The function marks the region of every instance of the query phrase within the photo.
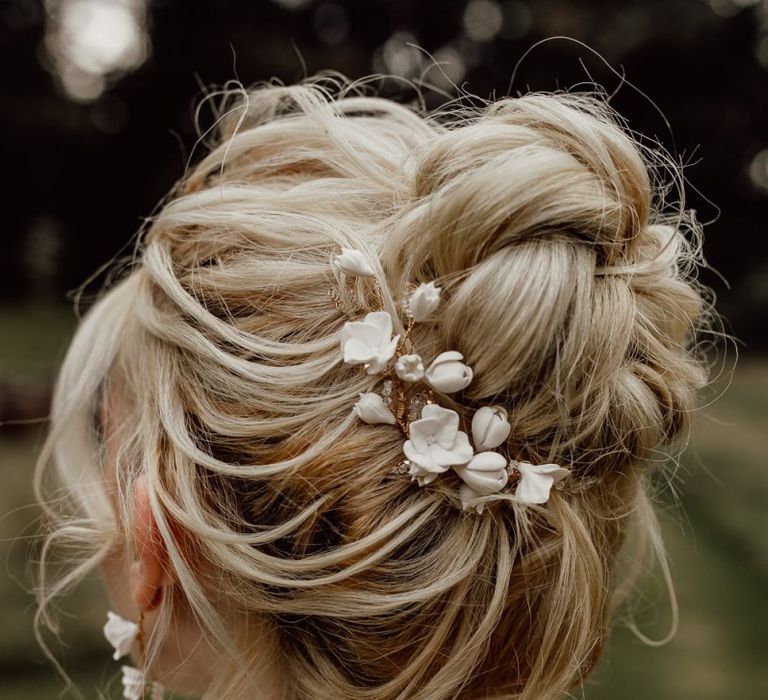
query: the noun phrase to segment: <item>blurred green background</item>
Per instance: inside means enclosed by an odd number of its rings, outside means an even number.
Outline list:
[[[699,411],[690,445],[674,482],[681,499],[668,495],[658,503],[680,603],[681,623],[676,639],[661,648],[645,647],[618,621],[597,671],[577,695],[594,700],[768,700],[768,438],[768,237],[765,230],[768,189],[768,0],[186,0],[1,0],[0,9],[0,158],[5,166],[0,291],[0,545],[5,574],[0,581],[0,700],[57,698],[64,687],[33,639],[30,567],[36,556],[36,512],[31,491],[32,467],[42,438],[54,371],[75,324],[71,293],[124,247],[184,169],[188,159],[196,160],[196,106],[206,90],[237,76],[245,85],[275,77],[290,83],[324,68],[355,78],[376,72],[430,84],[423,97],[431,108],[455,95],[454,82],[483,97],[535,90],[588,89],[601,84],[630,128],[669,149],[689,179],[686,202],[706,225],[704,252],[711,265],[701,277],[716,293],[727,331],[740,340],[738,346],[721,343],[728,353],[706,400],[723,397]],[[50,642],[86,698],[119,696],[119,670],[100,634],[107,605],[98,581],[92,580],[63,602],[61,643]],[[669,604],[653,571],[635,599],[636,620],[647,635],[662,637],[669,626]],[[389,79],[378,87],[382,94],[414,100],[401,81]],[[208,107],[197,115],[204,130],[217,115]],[[97,274],[84,289],[86,299],[105,279]],[[737,346],[742,355],[732,372]]]

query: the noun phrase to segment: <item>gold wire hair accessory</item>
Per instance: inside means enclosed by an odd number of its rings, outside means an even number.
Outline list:
[[[393,318],[387,310],[368,312],[362,321],[346,321],[339,334],[343,362],[363,366],[369,375],[383,375],[372,391],[362,393],[352,409],[355,415],[365,423],[397,426],[404,435],[403,449],[404,459],[393,469],[396,473],[407,474],[421,486],[431,483],[451,468],[463,481],[458,494],[463,510],[473,509],[482,514],[488,496],[501,492],[509,482],[515,483],[514,500],[526,505],[543,505],[548,501],[552,487],[569,475],[571,471],[556,464],[536,465],[511,459],[500,451],[512,430],[506,410],[499,405],[483,406],[473,414],[470,436],[460,428],[460,417],[457,411],[436,404],[435,393],[452,394],[463,390],[473,381],[474,373],[460,352],[451,350],[439,353],[428,365],[412,346],[410,335],[415,323],[427,321],[439,306],[441,289],[433,282],[421,284],[412,289],[402,305],[408,320],[404,336],[393,335]],[[375,269],[362,251],[342,247],[342,252],[334,256],[333,265],[346,276],[376,278]],[[331,296],[336,302],[340,298],[332,292]],[[381,292],[377,284],[376,291],[381,301]]]

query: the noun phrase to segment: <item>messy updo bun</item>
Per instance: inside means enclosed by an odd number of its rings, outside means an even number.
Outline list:
[[[685,348],[702,309],[702,298],[686,277],[691,254],[678,220],[665,224],[653,198],[647,163],[637,145],[615,123],[606,105],[588,96],[535,94],[494,103],[480,119],[432,138],[417,151],[412,195],[390,227],[381,255],[398,288],[410,280],[447,279],[451,291],[436,330],[442,346],[459,349],[477,375],[465,396],[477,402],[500,398],[512,408],[513,444],[534,452],[533,456],[600,470],[629,467],[680,433],[703,375]]]
[[[598,658],[618,592],[626,589],[621,553],[659,538],[648,499],[649,480],[665,449],[685,432],[704,369],[691,352],[705,306],[694,282],[696,225],[664,204],[665,159],[632,139],[603,100],[586,95],[532,94],[452,115],[424,115],[396,103],[347,91],[332,97],[327,83],[264,87],[248,92],[221,121],[219,139],[163,206],[141,239],[136,266],[91,309],[71,346],[57,387],[51,439],[56,465],[103,553],[115,532],[104,527],[107,498],[74,490],[100,469],[87,417],[111,386],[129,405],[120,492],[139,474],[147,475],[153,508],[179,582],[163,613],[170,619],[177,604],[190,608],[215,646],[232,652],[233,667],[224,669],[208,695],[222,699],[248,688],[261,650],[244,620],[262,614],[276,633],[282,674],[295,698],[526,698],[556,698],[583,680]],[[350,407],[375,379],[340,362],[339,332],[343,324],[379,307],[360,285],[330,295],[340,281],[329,260],[342,246],[368,251],[386,307],[395,314],[408,285],[434,280],[443,288],[443,301],[434,320],[414,328],[413,342],[426,359],[449,347],[463,353],[476,378],[452,407],[464,413],[491,402],[507,407],[512,428],[507,448],[520,460],[566,464],[582,487],[555,493],[543,508],[499,500],[480,515],[457,509],[453,492],[436,482],[423,487],[392,471],[403,457],[399,431],[356,421]]]

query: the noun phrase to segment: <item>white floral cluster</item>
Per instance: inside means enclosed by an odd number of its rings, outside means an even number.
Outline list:
[[[460,429],[460,415],[456,412],[427,400],[421,409],[420,417],[408,423],[404,430],[407,438],[403,443],[404,465],[411,477],[422,486],[435,480],[438,475],[451,469],[464,481],[458,494],[463,508],[483,513],[485,497],[499,492],[506,486],[512,471],[518,478],[514,495],[517,502],[528,504],[543,504],[548,501],[552,485],[569,475],[570,471],[555,464],[534,465],[526,462],[509,461],[497,449],[505,443],[511,431],[507,413],[501,406],[484,406],[475,412],[471,423],[472,445],[467,434]],[[461,391],[473,381],[473,369],[463,362],[464,356],[456,351],[442,352],[427,366],[417,353],[399,354],[401,335],[393,335],[393,319],[388,311],[375,311],[367,314],[362,321],[346,321],[339,335],[344,363],[364,366],[368,374],[375,375],[387,372],[394,358],[392,369],[399,380],[407,384],[423,381],[433,390],[446,394]],[[383,397],[375,392],[362,393],[352,409],[359,419],[370,424],[402,425]],[[404,306],[411,322],[425,322],[439,306],[440,288],[430,282],[421,284],[411,294]],[[347,276],[375,277],[374,269],[361,251],[345,248],[334,259],[334,265]]]
[[[107,611],[107,621],[103,628],[104,636],[114,649],[113,659],[118,660],[122,657],[130,654],[139,634],[139,628],[137,624],[123,618],[112,611]],[[122,674],[123,696],[124,700],[144,700],[146,691],[150,692],[151,700],[162,700],[165,694],[163,686],[158,683],[148,681],[143,670],[124,664],[121,668]]]

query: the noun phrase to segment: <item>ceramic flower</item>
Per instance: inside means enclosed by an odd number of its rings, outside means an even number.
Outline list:
[[[439,473],[440,472],[429,471],[422,466],[414,463],[411,463],[408,469],[408,473],[413,481],[415,479],[420,487],[430,483],[436,479]]]
[[[396,425],[396,419],[387,406],[381,396],[373,392],[360,393],[360,398],[353,407],[353,412],[364,422],[370,424],[387,424]]]
[[[466,484],[462,484],[459,490],[459,498],[461,502],[463,512],[472,509],[481,514],[483,513],[485,506],[485,502],[481,499],[483,498],[482,494],[479,494]]]
[[[503,444],[511,432],[511,426],[507,419],[507,411],[501,406],[485,406],[476,411],[473,417],[471,429],[474,448],[479,451],[493,450]]]
[[[408,310],[410,315],[417,323],[425,320],[432,314],[439,304],[440,298],[440,288],[436,286],[434,282],[420,284],[411,295],[408,302]]]
[[[122,674],[123,696],[126,700],[143,700],[144,696],[146,683],[144,673],[139,669],[129,666],[121,666]]]
[[[570,474],[570,470],[563,468],[556,464],[535,465],[525,462],[516,463],[516,467],[520,474],[520,480],[516,488],[515,495],[517,500],[526,504],[543,504],[548,501],[551,489],[554,483],[561,480]]]
[[[459,430],[459,416],[455,411],[441,407],[435,404],[427,404],[422,409],[421,418],[410,424],[410,439],[404,442],[403,450],[411,465],[409,472],[413,478],[419,478],[419,484],[423,485],[433,480],[437,474],[447,471],[451,466],[465,464],[472,458],[473,452],[467,434]]]
[[[130,653],[131,650],[138,633],[138,625],[123,618],[111,611],[107,611],[107,621],[103,628],[104,635],[109,643],[113,646],[114,650],[113,659],[117,660]]]
[[[473,376],[473,372],[471,368],[462,362],[464,356],[456,351],[448,351],[439,354],[425,372],[425,379],[433,388],[444,393],[453,393],[461,390],[471,383]]]
[[[392,337],[392,318],[387,311],[375,311],[367,314],[363,321],[345,323],[340,333],[340,339],[344,362],[350,364],[366,364],[368,374],[374,374],[382,372],[395,354],[400,335]]]
[[[404,381],[411,382],[415,382],[420,380],[424,377],[425,371],[422,359],[418,354],[409,354],[400,356],[395,363],[394,368],[398,377]]]
[[[335,255],[334,260],[337,267],[343,272],[348,275],[367,277],[375,277],[375,272],[365,256],[362,252],[354,249],[346,248],[342,248],[342,253]]]
[[[498,492],[506,485],[508,478],[508,473],[506,469],[507,461],[503,455],[492,451],[483,451],[475,454],[469,462],[463,465],[452,467],[464,482],[468,486],[479,495],[486,495]]]

